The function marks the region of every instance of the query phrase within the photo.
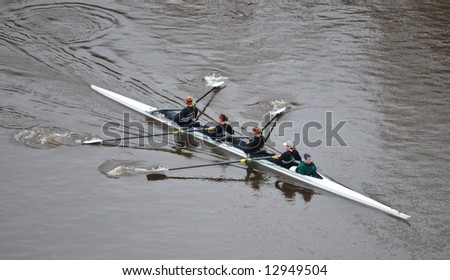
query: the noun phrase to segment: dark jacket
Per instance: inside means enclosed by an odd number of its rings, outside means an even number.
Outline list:
[[[225,136],[226,133],[233,135],[234,133],[234,131],[230,124],[224,123],[224,125],[220,124],[217,125],[213,131],[216,131],[217,136]]]
[[[291,151],[285,151],[285,152],[281,154],[279,158],[274,160],[274,164],[275,163],[286,168],[289,168],[296,165],[295,160],[301,161],[302,159],[298,151],[296,150]]]
[[[260,136],[262,137],[255,137],[248,142],[250,143],[246,143],[238,139],[233,140],[233,142],[234,146],[242,150],[247,154],[253,154],[263,148],[265,143],[265,139],[264,136]]]
[[[234,135],[234,131],[230,124],[225,123],[224,125],[220,124],[217,125],[214,129],[210,130],[205,130],[204,133],[205,134],[211,137],[218,138],[226,136],[226,134],[233,135]]]
[[[189,126],[193,123],[196,118],[198,113],[198,109],[195,107],[190,107],[188,106],[184,108],[184,109],[174,116],[173,120],[180,126]]]

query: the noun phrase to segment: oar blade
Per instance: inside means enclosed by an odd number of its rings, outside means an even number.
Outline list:
[[[168,179],[168,176],[164,174],[151,174],[151,173],[146,175],[148,181],[155,181]]]
[[[287,107],[283,107],[281,108],[280,108],[274,111],[270,112],[271,117],[272,116],[275,116],[280,114],[286,111],[287,109]]]
[[[212,75],[203,77],[205,82],[206,80],[207,86],[209,86],[214,88],[219,87],[224,87],[225,85],[225,81],[229,78],[216,74],[218,73],[213,73]]]
[[[215,88],[224,88],[225,86],[225,81],[223,80],[219,81],[216,81],[208,84],[208,86]]]
[[[103,140],[98,138],[92,138],[94,139],[87,140],[82,142],[82,144],[90,145],[101,144],[103,143]]]
[[[166,174],[169,170],[168,168],[162,167],[159,167],[149,170],[149,173],[147,174]]]

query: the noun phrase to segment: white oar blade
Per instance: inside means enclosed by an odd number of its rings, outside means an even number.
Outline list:
[[[207,86],[214,87],[224,87],[225,85],[225,80],[229,79],[216,73],[212,73],[211,75],[203,77],[205,82],[206,80]]]
[[[98,138],[94,138],[86,141],[83,141],[82,144],[99,144],[103,143],[103,140]]]
[[[218,87],[222,88],[225,87],[225,82],[223,79],[222,81],[218,81],[210,83],[208,83],[208,86],[213,87]]]
[[[286,112],[287,107],[284,107],[280,108],[274,111],[270,112],[270,115],[273,116],[283,113],[285,110]]]
[[[409,219],[411,216],[405,214],[400,212],[399,211],[397,216],[405,220]]]
[[[168,168],[162,167],[157,167],[159,168],[155,168],[150,170],[149,171],[148,175],[165,175],[169,170]]]

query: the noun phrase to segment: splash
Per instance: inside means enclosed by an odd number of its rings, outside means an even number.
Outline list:
[[[271,111],[271,112],[275,112],[283,108],[287,107],[288,103],[282,100],[273,100],[275,101],[271,101],[271,103],[273,107]]]
[[[203,78],[204,81],[207,82],[207,85],[212,85],[221,82],[226,82],[224,81],[229,79],[228,78],[214,72],[212,74]]]
[[[98,170],[107,177],[117,179],[123,177],[127,177],[141,175],[150,173],[155,168],[145,166],[143,162],[138,161],[118,160],[109,160],[98,166]]]
[[[66,129],[54,127],[47,128],[39,127],[35,127],[31,129],[27,129],[23,130],[16,134],[14,138],[20,143],[30,147],[39,149],[52,148],[57,147],[62,145],[69,146],[77,146],[86,136],[79,135],[72,131]]]
[[[150,171],[148,169],[144,168],[128,166],[118,166],[115,168],[107,172],[106,175],[110,177],[117,177],[130,176],[142,174],[146,174]]]

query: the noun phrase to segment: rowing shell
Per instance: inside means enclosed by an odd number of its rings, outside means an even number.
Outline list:
[[[310,189],[324,191],[362,204],[369,207],[374,208],[393,216],[406,220],[409,216],[370,198],[354,191],[336,182],[331,180],[321,173],[322,179],[309,176],[302,175],[273,163],[267,160],[259,160],[248,164],[251,164],[260,169],[272,172],[285,178],[290,182],[296,184],[302,183],[308,185]],[[156,107],[153,107],[132,99],[102,88],[92,85],[91,88],[98,92],[104,96],[117,102],[162,124],[168,126],[169,128],[179,130],[180,128],[176,123],[164,117]],[[184,133],[194,136],[196,138],[209,143],[231,154],[240,158],[245,158],[247,155],[241,150],[233,146],[229,143],[223,142],[218,142],[200,132],[194,131],[188,131]]]

